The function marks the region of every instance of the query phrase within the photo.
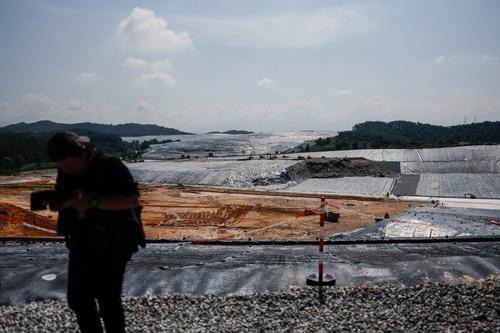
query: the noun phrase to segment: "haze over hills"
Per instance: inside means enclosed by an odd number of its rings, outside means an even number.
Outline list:
[[[188,135],[193,134],[175,129],[152,124],[144,124],[128,123],[115,125],[107,124],[100,124],[87,122],[70,124],[58,123],[46,120],[30,123],[23,122],[6,126],[0,128],[0,133],[38,133],[51,132],[65,130],[72,130],[76,129],[118,135],[124,137],[146,136],[155,135]]]

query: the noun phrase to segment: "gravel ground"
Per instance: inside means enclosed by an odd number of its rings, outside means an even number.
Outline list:
[[[245,296],[198,296],[175,294],[159,296],[147,296],[125,299],[128,332],[261,332],[265,331],[294,332],[359,331],[413,331],[424,332],[445,331],[449,332],[474,331],[500,332],[500,276],[478,282],[456,285],[432,283],[407,287],[394,285],[367,285],[362,287],[325,289],[323,294],[324,304],[319,301],[318,289],[295,289],[287,292],[254,294]],[[0,332],[52,332],[73,331],[77,329],[75,319],[65,302],[47,300],[22,305],[10,306],[0,306]]]

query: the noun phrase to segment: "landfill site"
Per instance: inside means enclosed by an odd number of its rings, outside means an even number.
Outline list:
[[[159,158],[160,149],[154,146],[149,160],[127,165],[140,186],[144,228],[148,240],[146,248],[136,253],[127,267],[123,289],[128,332],[158,331],[200,332],[283,331],[500,331],[500,145],[426,149],[389,149],[316,152],[297,154],[276,154],[262,150],[258,154],[183,158]],[[57,213],[48,211],[34,213],[29,210],[29,196],[32,191],[54,188],[55,170],[43,170],[0,178],[0,331],[77,331],[77,324],[65,301],[67,249],[55,232]],[[334,279],[334,286],[308,286],[308,277],[318,273],[320,219],[324,216],[324,272]],[[321,210],[321,197],[326,199]]]

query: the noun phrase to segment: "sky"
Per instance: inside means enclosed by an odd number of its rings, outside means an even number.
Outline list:
[[[197,133],[233,129],[260,131],[319,130],[347,130],[357,123],[374,120],[384,121],[405,120],[444,125],[500,120],[500,0],[349,1],[241,0],[214,1],[96,1],[0,0],[0,125],[43,120],[71,123],[84,121],[115,124],[131,122],[155,124]]]

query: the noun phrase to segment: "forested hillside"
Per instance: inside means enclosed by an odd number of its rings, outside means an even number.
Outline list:
[[[131,123],[115,125],[91,123],[89,122],[70,124],[58,123],[46,120],[33,123],[21,123],[10,125],[0,128],[0,133],[36,133],[49,132],[73,129],[78,129],[87,131],[98,132],[117,135],[123,137],[147,136],[158,135],[186,135],[192,133],[183,132],[176,129],[150,124],[139,124]]]
[[[0,174],[10,174],[25,170],[29,170],[53,167],[53,163],[48,159],[46,147],[47,142],[54,132],[49,132],[45,133],[0,133]],[[122,140],[120,136],[109,134],[76,129],[73,129],[74,132],[90,137],[92,143],[99,149],[105,152],[119,157],[125,160],[136,160],[141,159],[143,153],[151,144],[155,144],[171,142],[172,140],[159,141],[155,139],[141,142],[137,141],[127,142]]]
[[[355,125],[351,131],[341,131],[336,137],[320,138],[313,142],[301,145],[293,149],[293,151],[317,151],[334,150],[392,148],[407,148],[444,147],[462,145],[495,144],[500,143],[500,122],[486,122],[463,125],[458,125],[449,127],[403,121],[382,122],[378,121],[370,121]]]

